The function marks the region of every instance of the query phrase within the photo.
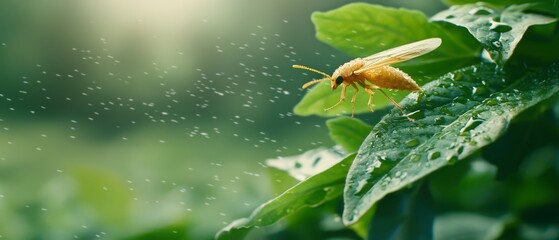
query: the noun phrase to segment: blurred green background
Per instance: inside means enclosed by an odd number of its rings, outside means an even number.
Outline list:
[[[228,1],[224,0],[114,1],[107,0],[91,1],[12,1],[0,1],[0,239],[211,239],[216,231],[235,219],[246,216],[257,206],[274,195],[273,184],[277,185],[264,163],[266,159],[297,154],[308,149],[331,145],[323,119],[316,117],[296,117],[290,111],[302,96],[301,85],[313,77],[291,68],[294,63],[312,66],[329,73],[349,58],[315,39],[310,14],[314,11],[327,11],[343,5],[349,1]],[[431,15],[444,7],[437,1],[400,1],[376,1],[384,5],[417,9]]]

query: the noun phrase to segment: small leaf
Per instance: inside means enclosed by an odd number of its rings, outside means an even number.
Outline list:
[[[329,134],[332,139],[338,144],[342,146],[347,152],[353,152],[357,151],[359,147],[370,131],[372,127],[360,120],[354,118],[344,117],[338,117],[340,118],[331,119],[326,121],[326,124],[329,130]]]
[[[483,46],[489,53],[493,61],[502,66],[509,59],[517,45],[529,26],[553,23],[556,19],[542,15],[531,13],[526,13],[522,12],[530,5],[513,5],[503,9],[494,7],[490,5],[481,3],[453,6],[449,9],[441,12],[432,17],[432,20],[439,21],[444,21],[466,28]]]
[[[426,86],[423,93],[409,95],[401,104],[405,111],[414,113],[415,122],[409,122],[395,109],[375,126],[360,148],[346,180],[344,195],[345,206],[343,216],[344,223],[351,224],[357,220],[370,209],[372,205],[389,193],[396,191],[440,168],[465,158],[482,147],[496,140],[507,128],[512,118],[533,105],[548,98],[559,91],[559,66],[555,64],[545,69],[535,70],[524,75],[510,75],[496,69],[494,64],[481,64],[450,73]],[[409,144],[410,140],[417,144]]]
[[[397,9],[363,3],[353,3],[328,12],[314,12],[311,18],[316,28],[316,35],[318,39],[353,57],[365,57],[381,51],[428,38],[437,37],[442,39],[442,45],[432,52],[425,55],[396,65],[407,73],[420,85],[427,83],[434,77],[439,76],[451,70],[470,65],[479,60],[480,46],[465,30],[446,24],[429,22],[427,17],[422,12],[404,9]],[[351,113],[351,104],[348,100],[343,104],[326,112],[323,110],[339,101],[340,91],[332,91],[328,82],[318,85],[311,89],[294,109],[294,113],[303,116],[315,114],[321,116],[333,116],[344,113]],[[355,113],[370,112],[367,105],[368,95],[363,91],[357,97],[355,105]],[[390,101],[381,94],[377,94],[373,100],[374,109],[378,109],[390,105]],[[410,92],[404,91],[390,92],[392,97],[398,101]],[[348,88],[346,96],[353,96],[355,89]],[[301,63],[311,67],[311,63]],[[326,68],[326,72],[335,70]],[[344,63],[340,62],[332,65]]]
[[[356,154],[351,154],[330,168],[322,172],[310,177],[294,186],[275,198],[261,205],[253,211],[250,217],[236,220],[224,228],[216,235],[216,239],[241,239],[251,228],[256,227],[266,226],[271,224],[290,214],[307,207],[315,207],[330,200],[341,197],[343,190],[345,177],[350,166]]]
[[[331,167],[343,159],[344,154],[341,149],[333,148],[332,149],[326,148],[320,148],[311,150],[299,155],[287,157],[282,157],[266,160],[267,165],[284,171],[297,180],[302,181],[309,177],[321,172]]]

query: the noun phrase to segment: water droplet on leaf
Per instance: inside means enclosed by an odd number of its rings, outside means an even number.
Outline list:
[[[369,179],[363,179],[359,181],[357,186],[356,189],[356,193],[357,195],[361,195],[365,194],[373,185],[372,182],[369,181]]]
[[[460,131],[460,135],[461,134],[465,132],[469,131],[475,128],[485,121],[481,119],[474,119],[472,116],[465,125]]]
[[[512,28],[510,25],[509,25],[505,23],[499,22],[492,22],[492,23],[489,29],[493,31],[501,33],[508,32],[513,29]]]
[[[438,151],[433,151],[435,152],[431,152],[429,155],[429,159],[431,160],[434,160],[440,157],[441,155],[442,154]]]
[[[406,141],[405,144],[406,147],[412,147],[416,146],[421,142],[417,139],[413,139]]]
[[[483,86],[479,86],[477,87],[473,87],[472,90],[472,94],[474,95],[481,96],[486,95],[489,91],[489,89],[487,87]]]
[[[413,162],[417,162],[421,160],[421,157],[419,155],[415,154],[414,154],[410,156],[410,161]]]
[[[469,14],[477,16],[481,16],[488,15],[493,13],[493,10],[485,7],[479,6],[481,7],[475,8],[469,11]]]
[[[499,102],[497,100],[491,99],[489,100],[485,103],[489,106],[494,106],[498,104]]]

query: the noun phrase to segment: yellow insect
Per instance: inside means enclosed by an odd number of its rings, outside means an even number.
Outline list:
[[[378,90],[386,96],[402,113],[410,122],[415,121],[404,113],[400,105],[384,92],[382,88],[401,90],[423,91],[410,76],[402,71],[389,65],[405,61],[422,55],[432,51],[440,46],[441,42],[441,38],[430,38],[383,51],[364,58],[357,58],[346,63],[337,68],[331,76],[315,69],[300,65],[293,65],[294,68],[302,69],[314,72],[325,76],[326,78],[311,81],[303,85],[304,89],[318,82],[331,80],[331,90],[335,90],[338,86],[342,85],[342,89],[339,101],[332,106],[324,109],[325,112],[339,105],[344,101],[347,87],[352,86],[356,90],[351,100],[352,106],[352,117],[354,114],[354,107],[356,96],[359,90],[357,85],[361,86],[369,96],[368,105],[370,110],[373,111],[372,104],[372,99],[374,95],[373,90]]]

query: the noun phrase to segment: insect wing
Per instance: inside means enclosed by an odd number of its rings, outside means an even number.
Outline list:
[[[354,71],[355,74],[357,74],[376,68],[397,63],[405,61],[422,55],[432,51],[440,46],[441,42],[441,38],[430,38],[397,47],[380,52],[372,55],[362,59],[365,61],[365,65],[358,70]]]

